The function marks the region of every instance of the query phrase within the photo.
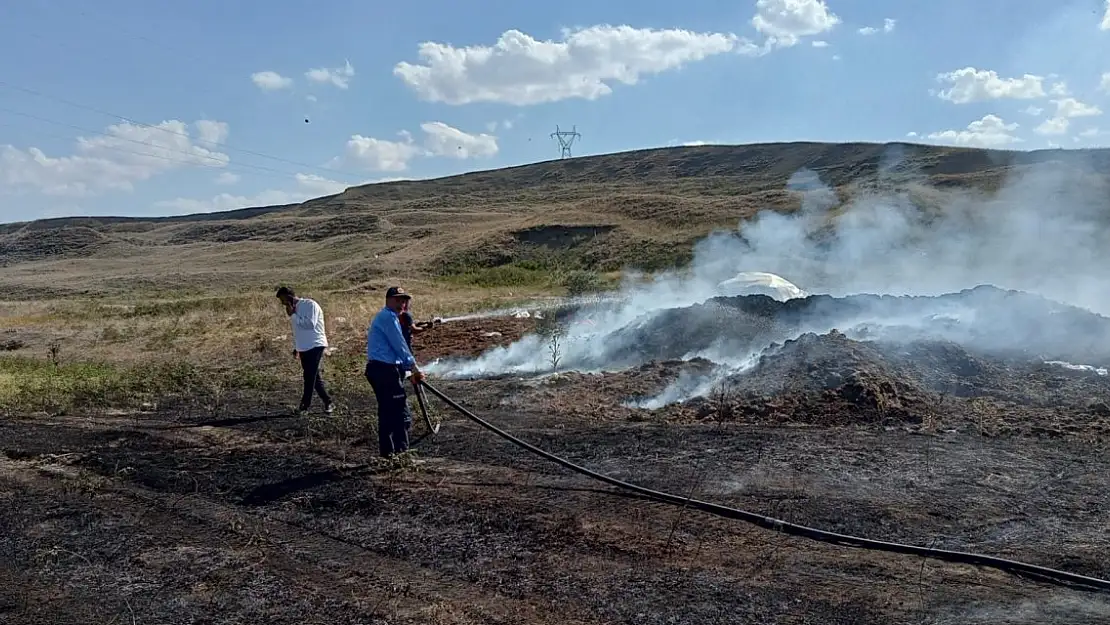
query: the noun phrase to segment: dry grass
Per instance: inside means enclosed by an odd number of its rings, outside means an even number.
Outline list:
[[[10,303],[0,307],[0,344],[7,347],[0,355],[0,411],[56,413],[82,409],[133,408],[156,403],[161,395],[194,394],[193,401],[215,411],[222,394],[293,386],[300,372],[291,356],[292,340],[288,319],[271,291],[238,295],[208,296],[177,299],[70,299]],[[332,291],[300,291],[318,301],[324,308],[330,343],[336,349],[328,360],[329,378],[341,395],[366,392],[361,376],[367,323],[381,305],[382,292]],[[414,312],[421,318],[456,315],[532,301],[548,294],[541,290],[473,289],[448,285],[429,292],[430,282],[405,283],[415,295]]]
[[[540,263],[546,275],[578,270],[612,272],[628,267],[652,271],[685,263],[694,242],[716,228],[729,228],[765,209],[792,211],[799,205],[800,196],[787,188],[793,174],[805,167],[813,170],[844,199],[862,188],[895,184],[955,185],[991,191],[1011,172],[1032,162],[1057,161],[1103,168],[1106,153],[1098,151],[1021,153],[904,145],[799,143],[650,150],[551,162],[435,180],[368,185],[296,205],[161,219],[75,218],[0,226],[0,289],[10,300],[84,296],[172,297],[270,289],[277,282],[294,282],[319,291],[382,285],[392,277],[407,281],[433,276],[452,277],[520,263]],[[522,235],[542,226],[587,226],[607,229],[594,237],[526,239]],[[557,288],[560,280],[532,274],[526,286]],[[897,180],[879,166],[901,158]]]
[[[207,296],[178,299],[70,299],[5,303],[0,314],[0,331],[27,338],[23,351],[45,356],[50,345],[58,343],[66,354],[79,354],[86,359],[128,362],[167,358],[204,362],[239,360],[252,353],[285,353],[292,345],[288,320],[271,291],[243,295]],[[472,288],[450,285],[428,292],[429,282],[413,281],[404,285],[417,296],[412,307],[420,318],[443,317],[514,305],[552,295],[544,289]],[[315,292],[298,288],[298,292],[319,302],[324,309],[330,341],[340,352],[361,352],[368,320],[382,307],[382,292],[332,291]]]
[[[324,305],[330,337],[340,356],[355,359],[362,353],[365,327],[387,285],[401,283],[417,294],[416,312],[426,318],[500,307],[537,297],[580,293],[612,287],[626,269],[653,271],[685,265],[695,242],[717,228],[729,228],[763,210],[793,211],[801,197],[786,187],[793,174],[803,168],[813,169],[845,199],[866,185],[890,183],[878,167],[896,152],[910,182],[995,188],[1010,167],[1047,160],[1105,159],[1102,152],[1028,154],[903,145],[801,143],[652,150],[567,160],[434,180],[369,185],[298,205],[159,219],[77,218],[0,226],[0,291],[8,301],[0,309],[0,357],[47,361],[60,356],[65,363],[98,363],[128,367],[172,363],[209,368],[292,366],[288,323],[272,295],[278,284],[289,284]]]

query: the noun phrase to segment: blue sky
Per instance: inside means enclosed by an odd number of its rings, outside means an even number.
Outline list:
[[[1110,108],[1110,26],[1106,0],[939,0],[899,3],[874,0],[632,0],[482,3],[435,0],[418,3],[286,0],[270,3],[40,0],[8,3],[0,20],[0,223],[66,215],[167,215],[298,201],[368,181],[432,177],[557,158],[554,126],[575,126],[582,134],[575,156],[699,142],[740,143],[775,141],[910,141],[1024,149],[1105,145],[1103,111]]]

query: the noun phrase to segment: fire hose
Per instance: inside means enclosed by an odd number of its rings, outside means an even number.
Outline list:
[[[574,472],[657,502],[694,509],[719,517],[742,521],[785,534],[837,545],[867,550],[917,556],[924,558],[995,569],[1012,575],[1034,579],[1046,583],[1085,590],[1110,592],[1110,581],[1012,560],[981,554],[940,549],[884,541],[842,534],[805,526],[726,506],[654,490],[595,472],[530,444],[488,422],[459,404],[424,380],[420,385],[459,413],[484,428],[522,448]]]

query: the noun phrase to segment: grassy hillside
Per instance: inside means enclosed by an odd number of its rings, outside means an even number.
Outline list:
[[[804,167],[815,171],[844,198],[867,186],[915,179],[938,187],[965,186],[991,191],[1010,173],[1044,161],[1079,162],[1110,172],[1110,151],[1009,152],[913,145],[793,143],[656,149],[549,162],[438,179],[366,185],[296,205],[250,208],[222,213],[161,218],[64,218],[0,226],[0,289],[8,300],[143,293],[158,296],[264,289],[285,281],[327,289],[373,289],[392,279],[484,286],[551,287],[551,272],[614,272],[627,267],[654,270],[685,262],[693,242],[715,228],[730,227],[764,209],[794,210],[800,198],[786,188],[791,176]]]
[[[288,353],[288,322],[272,296],[277,283],[290,283],[323,303],[330,337],[338,352],[332,366],[357,383],[367,318],[381,305],[380,295],[386,284],[401,281],[418,295],[415,312],[422,317],[448,315],[501,306],[536,297],[604,288],[630,267],[653,270],[684,264],[695,242],[714,229],[731,227],[763,210],[793,211],[800,206],[799,181],[787,184],[802,169],[814,170],[844,200],[874,187],[913,187],[917,203],[942,211],[944,202],[927,189],[961,187],[989,192],[1034,164],[1055,161],[1085,175],[1075,184],[1105,184],[1102,172],[1110,171],[1110,151],[1008,152],[906,145],[796,143],[659,149],[550,162],[439,179],[368,185],[296,205],[248,208],[222,213],[159,218],[69,218],[0,225],[0,387],[0,407],[42,408],[44,403],[130,404],[150,395],[149,388],[196,386],[179,366],[233,389],[258,380],[244,370],[296,377]],[[131,378],[120,371],[134,371],[133,389],[110,386]]]

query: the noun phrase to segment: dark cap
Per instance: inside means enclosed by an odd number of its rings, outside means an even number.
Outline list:
[[[411,295],[406,292],[402,287],[395,286],[393,287],[389,287],[386,292],[386,298],[394,298],[394,297],[406,299],[411,299]]]

